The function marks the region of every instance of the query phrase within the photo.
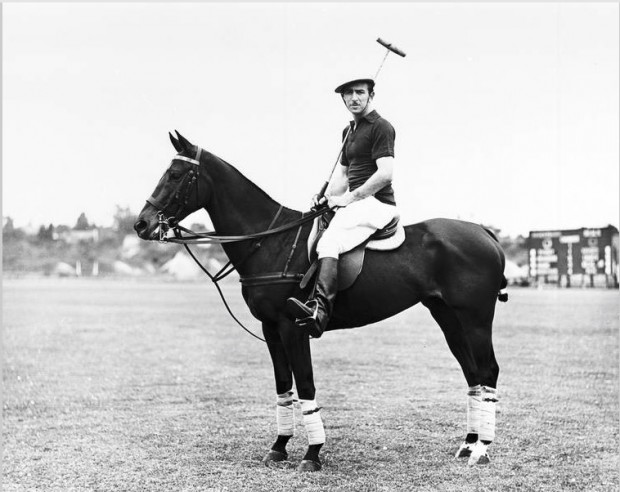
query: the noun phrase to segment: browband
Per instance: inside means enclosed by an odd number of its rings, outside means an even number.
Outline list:
[[[178,155],[174,157],[173,160],[182,160],[188,162],[189,162],[195,165],[199,165],[200,164],[199,160],[190,158],[183,156]],[[200,153],[201,152],[198,152],[198,157]]]

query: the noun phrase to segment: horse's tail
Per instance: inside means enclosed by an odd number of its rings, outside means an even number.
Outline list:
[[[507,302],[508,300],[508,293],[504,291],[508,284],[507,280],[505,276],[506,275],[502,275],[502,280],[501,284],[500,289],[497,296],[499,301],[502,302]]]
[[[500,286],[500,290],[497,295],[498,300],[501,302],[508,302],[508,293],[504,291],[508,284],[506,277],[502,273],[502,278]],[[497,244],[499,247],[499,240],[496,234],[490,229],[486,227],[482,226],[487,233]],[[502,264],[504,263],[502,260]]]

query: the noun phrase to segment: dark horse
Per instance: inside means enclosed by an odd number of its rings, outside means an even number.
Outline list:
[[[140,238],[147,240],[157,239],[166,219],[173,224],[203,207],[208,212],[218,236],[245,236],[280,227],[285,231],[261,239],[259,248],[254,238],[223,243],[224,250],[241,277],[243,297],[253,316],[262,322],[262,329],[273,364],[277,395],[278,437],[265,458],[266,464],[287,459],[286,444],[293,433],[291,425],[294,382],[300,401],[314,401],[315,391],[309,336],[293,324],[294,320],[286,309],[286,299],[290,297],[305,299],[309,292],[299,286],[299,276],[310,268],[306,242],[311,230],[311,223],[289,229],[282,226],[298,222],[305,214],[281,206],[232,166],[216,156],[192,144],[177,133],[177,138],[169,135],[177,153],[142,210],[134,227]],[[507,285],[503,274],[505,258],[495,236],[480,225],[451,219],[433,219],[405,227],[406,241],[394,251],[367,251],[361,273],[353,285],[338,294],[333,314],[327,330],[359,327],[388,318],[420,302],[427,307],[442,330],[451,351],[459,363],[469,387],[467,403],[467,435],[456,456],[469,457],[469,464],[488,463],[487,447],[494,438],[496,390],[499,370],[492,344],[492,324],[499,291]],[[324,441],[323,425],[317,408],[303,414],[305,428],[312,426],[315,439],[309,438],[309,447],[299,469],[312,471],[320,469],[319,451]]]

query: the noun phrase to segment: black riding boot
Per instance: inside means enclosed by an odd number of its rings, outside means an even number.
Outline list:
[[[290,311],[296,318],[295,324],[300,327],[305,329],[312,337],[319,338],[322,334],[331,316],[334,302],[337,293],[338,281],[338,259],[329,257],[326,257],[319,260],[316,286],[314,294],[305,304],[295,298],[290,298],[286,301]]]

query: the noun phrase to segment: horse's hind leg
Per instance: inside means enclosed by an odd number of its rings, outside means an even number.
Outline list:
[[[464,442],[457,452],[456,457],[469,457],[469,465],[488,463],[487,447],[495,437],[495,405],[497,401],[496,385],[499,372],[491,341],[491,325],[493,317],[493,309],[485,315],[473,314],[466,310],[453,309],[440,298],[432,298],[423,302],[440,326],[451,351],[459,363],[469,386],[467,400],[467,434]]]
[[[464,332],[469,340],[476,360],[477,369],[475,386],[470,385],[470,391],[474,395],[468,395],[468,414],[471,413],[478,426],[478,441],[471,448],[468,465],[489,463],[487,448],[495,438],[496,406],[498,400],[497,387],[497,381],[499,373],[499,367],[496,360],[492,343],[492,325],[495,307],[494,302],[486,312],[478,312],[471,310],[456,310],[456,314],[464,328]]]

